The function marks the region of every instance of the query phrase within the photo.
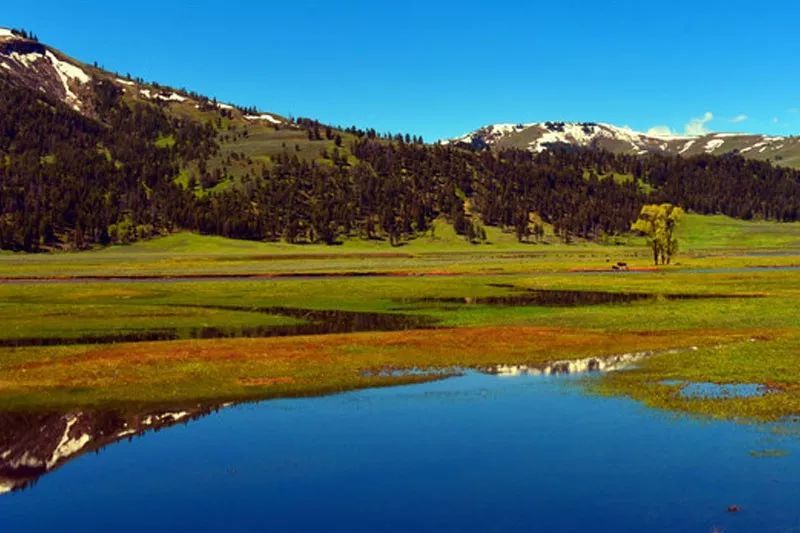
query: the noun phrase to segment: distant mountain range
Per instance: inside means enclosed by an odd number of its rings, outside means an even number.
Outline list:
[[[773,162],[779,165],[800,168],[800,137],[739,133],[711,133],[700,136],[668,136],[652,135],[605,123],[581,122],[539,122],[541,123],[496,124],[488,125],[443,143],[468,145],[473,148],[518,148],[538,153],[556,145],[567,145],[608,150],[614,153],[641,155],[654,153],[685,156],[736,153],[748,158]],[[98,118],[99,95],[92,85],[103,81],[112,84],[122,91],[128,100],[167,104],[183,104],[172,110],[184,114],[192,108],[201,111],[228,110],[232,118],[245,124],[290,125],[288,119],[272,113],[251,112],[195,94],[117,76],[96,67],[86,65],[28,37],[0,27],[0,74],[65,105],[90,118]]]
[[[637,155],[658,154],[689,156],[704,154],[720,155],[734,152],[747,158],[769,161],[782,166],[800,167],[800,137],[772,136],[742,133],[710,133],[700,136],[670,136],[650,135],[627,128],[603,123],[581,122],[542,122],[540,123],[487,125],[467,134],[443,142],[468,145],[474,148],[512,148],[523,149],[538,153],[557,145],[565,145],[608,150],[612,152]]]

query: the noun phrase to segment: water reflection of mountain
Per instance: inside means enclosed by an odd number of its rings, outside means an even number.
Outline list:
[[[38,478],[82,454],[94,451],[125,438],[130,438],[150,430],[156,430],[207,415],[217,408],[199,405],[192,407],[183,406],[177,409],[151,409],[139,412],[121,411],[75,411],[52,413],[0,413],[0,494],[24,488],[36,482]]]

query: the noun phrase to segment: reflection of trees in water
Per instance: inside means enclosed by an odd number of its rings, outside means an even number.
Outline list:
[[[157,341],[191,339],[280,337],[288,336],[375,331],[394,331],[435,327],[437,320],[432,317],[406,314],[333,310],[316,310],[286,307],[263,307],[196,305],[169,306],[256,313],[294,318],[303,321],[299,324],[225,327],[161,328],[130,332],[91,334],[69,337],[32,337],[0,339],[0,347],[45,346]],[[744,294],[663,294],[570,290],[520,289],[512,285],[494,284],[496,288],[503,287],[517,290],[514,294],[479,297],[439,297],[403,298],[396,300],[403,304],[418,304],[520,306],[567,307],[631,303],[636,301],[661,299],[672,300],[717,298],[745,298],[761,296]]]
[[[508,285],[502,285],[496,284],[495,287],[512,288],[518,290],[514,294],[497,296],[465,297],[437,297],[405,298],[397,301],[404,304],[482,305],[519,307],[526,306],[559,307],[573,307],[597,305],[632,303],[638,301],[662,299],[667,300],[677,300],[723,298],[746,298],[757,297],[761,295],[739,294],[662,294],[631,292],[616,292],[581,290],[524,289]]]
[[[100,344],[190,339],[234,338],[241,337],[269,337],[373,331],[392,331],[432,327],[436,321],[429,317],[387,313],[379,313],[333,310],[314,310],[284,307],[254,307],[187,305],[171,307],[186,307],[232,311],[249,312],[300,319],[305,321],[299,324],[229,327],[162,328],[131,332],[85,335],[73,337],[30,337],[11,339],[0,339],[0,347],[47,346],[89,344]]]

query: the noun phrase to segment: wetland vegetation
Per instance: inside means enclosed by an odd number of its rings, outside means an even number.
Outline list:
[[[0,254],[0,275],[15,282],[0,283],[0,315],[5,326],[0,334],[0,404],[5,410],[84,406],[161,404],[165,402],[224,401],[313,394],[441,378],[443,368],[482,369],[503,365],[542,367],[557,361],[648,351],[660,354],[641,362],[634,369],[598,380],[591,388],[601,393],[630,395],[650,405],[704,414],[772,419],[797,413],[799,377],[787,370],[800,338],[796,317],[800,258],[800,225],[749,223],[724,218],[687,215],[676,231],[686,249],[672,265],[636,272],[652,259],[647,243],[632,238],[625,244],[523,245],[496,235],[497,245],[468,245],[440,220],[435,242],[416,241],[401,253],[386,253],[386,248],[357,241],[340,247],[291,247],[182,234],[93,252],[38,255]],[[765,396],[709,398],[682,395],[669,381],[760,384],[771,391]],[[632,270],[612,273],[610,266],[623,261]],[[751,245],[745,249],[730,245],[741,240]],[[430,369],[426,372],[403,373],[409,369]],[[125,278],[136,273],[152,278]]]

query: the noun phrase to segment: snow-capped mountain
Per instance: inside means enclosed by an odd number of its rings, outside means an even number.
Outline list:
[[[478,148],[514,148],[525,149],[538,153],[557,145],[568,145],[609,150],[613,152],[641,155],[652,153],[689,156],[706,153],[716,155],[728,153],[738,153],[745,157],[766,160],[789,166],[800,166],[800,137],[771,136],[756,134],[732,133],[711,133],[701,136],[666,136],[650,135],[627,128],[603,123],[577,122],[544,122],[521,124],[496,124],[485,126],[473,132],[443,142],[448,143],[463,143]]]
[[[10,29],[0,27],[0,76],[33,91],[37,91],[50,100],[59,101],[81,114],[91,117],[95,116],[99,97],[96,85],[108,83],[131,99],[146,100],[165,105],[193,106],[198,109],[219,109],[253,123],[286,124],[286,120],[276,115],[265,113],[247,114],[229,104],[219,103],[200,96],[161,86],[157,86],[129,79],[124,79],[102,69],[84,64],[34,39]]]
[[[252,125],[288,125],[287,120],[275,114],[246,112],[231,105],[217,102],[193,93],[120,77],[97,67],[82,63],[26,35],[0,27],[0,77],[38,93],[50,102],[60,102],[87,117],[97,118],[104,92],[111,86],[131,100],[148,101],[176,111],[183,117],[193,108],[206,111],[221,111]],[[701,136],[668,136],[652,135],[605,123],[577,122],[542,122],[538,123],[489,125],[443,143],[462,143],[478,148],[520,148],[538,153],[557,145],[568,145],[609,150],[613,152],[640,155],[651,153],[690,156],[706,153],[716,155],[737,153],[749,158],[772,161],[776,164],[800,168],[800,137],[734,133],[711,133]]]
[[[77,111],[87,111],[91,91],[88,85],[92,78],[84,68],[70,61],[55,50],[49,48],[42,44],[4,28],[0,28],[0,73],[7,75],[30,87],[65,103]]]

